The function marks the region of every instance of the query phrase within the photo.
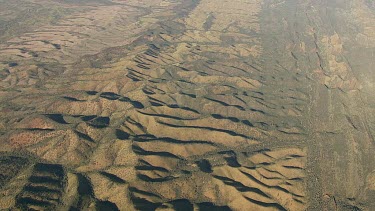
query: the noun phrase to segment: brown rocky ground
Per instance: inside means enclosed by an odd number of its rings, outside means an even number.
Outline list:
[[[375,7],[371,1],[361,0],[308,1],[254,0],[142,0],[91,0],[72,1],[68,0],[28,0],[0,1],[0,32],[0,210],[370,210],[374,210],[375,184],[374,136],[375,130],[374,59],[375,41]]]

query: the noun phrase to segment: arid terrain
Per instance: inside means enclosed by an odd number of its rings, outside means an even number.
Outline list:
[[[375,3],[371,0],[104,0],[0,0],[0,210],[189,210],[196,211],[219,210],[358,211],[375,211]]]

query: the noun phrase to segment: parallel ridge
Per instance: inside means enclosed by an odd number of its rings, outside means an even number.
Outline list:
[[[133,57],[133,61],[127,66],[127,77],[133,81],[136,87],[142,87],[142,96],[136,88],[127,96],[134,96],[146,108],[139,108],[129,111],[120,129],[133,141],[133,151],[140,157],[136,168],[138,179],[144,181],[130,190],[133,194],[133,202],[138,206],[145,205],[144,209],[162,207],[174,208],[172,199],[182,199],[181,203],[197,206],[196,202],[209,201],[218,206],[240,210],[244,208],[278,210],[304,210],[306,206],[304,173],[305,154],[296,148],[296,154],[275,150],[274,156],[269,155],[269,164],[264,161],[251,165],[251,161],[237,160],[247,156],[241,152],[245,148],[250,150],[252,145],[262,143],[266,144],[279,141],[299,141],[306,137],[306,132],[299,119],[307,105],[309,91],[301,86],[301,82],[306,80],[305,75],[299,75],[278,64],[267,70],[261,60],[255,63],[254,55],[241,55],[241,53],[217,46],[218,38],[197,30],[192,33],[188,30],[176,30],[174,22],[163,25],[164,32],[154,35],[152,44]],[[181,34],[169,34],[172,28]],[[229,154],[221,153],[230,150]],[[258,153],[265,156],[269,154]]]
[[[162,159],[156,160],[156,155],[148,155],[143,158],[137,171],[143,175],[139,178],[145,183],[134,184],[130,189],[135,207],[141,210],[153,210],[159,208],[170,208],[176,210],[180,210],[183,204],[189,211],[196,207],[200,210],[206,210],[200,207],[206,204],[208,209],[237,210],[247,209],[274,210],[303,210],[308,200],[305,190],[305,182],[306,151],[295,148],[284,148],[280,149],[237,153],[231,151],[224,151],[198,158],[179,161],[167,155]],[[170,166],[176,161],[181,172],[171,171]],[[196,203],[197,195],[202,200],[207,200],[211,203]],[[174,174],[175,178],[166,178],[167,174]],[[159,175],[159,180],[151,177]],[[178,199],[170,201],[171,198]]]
[[[243,165],[232,165],[216,167],[213,168],[213,177],[226,185],[225,190],[232,192],[231,197],[237,202],[242,201],[248,208],[259,209],[269,208],[275,210],[303,210],[307,200],[304,187],[305,175],[306,156],[305,152],[299,149],[288,148],[288,149],[265,150],[249,153],[243,153],[245,160],[239,163]]]
[[[2,7],[9,10],[12,18],[1,23],[3,29],[0,35],[0,59],[5,65],[0,64],[0,68],[7,70],[0,73],[0,87],[14,88],[15,87],[34,86],[53,76],[59,75],[67,69],[68,63],[76,62],[76,59],[89,54],[95,54],[107,48],[129,44],[134,35],[144,31],[149,24],[144,24],[141,28],[139,24],[128,24],[137,22],[138,18],[153,15],[162,14],[173,7],[175,3],[163,6],[158,6],[163,0],[145,0],[141,6],[133,6],[137,2],[107,1],[91,1],[79,2],[71,1],[57,2],[53,0],[49,0],[42,2],[33,2],[20,0],[12,3],[2,2]],[[100,67],[99,62],[92,62],[93,66]],[[11,33],[12,39],[8,37]],[[152,8],[152,13],[148,8]]]
[[[46,164],[38,163],[34,167],[30,177],[28,179],[28,183],[24,187],[21,193],[17,196],[16,203],[16,207],[27,210],[44,210],[48,209],[50,210],[55,209],[58,205],[62,203],[61,199],[66,185],[65,178],[65,171],[61,165],[50,164]]]
[[[129,54],[104,66],[99,62],[107,56],[96,55],[91,68],[62,79],[65,84],[56,89],[57,96],[50,97],[46,92],[37,105],[45,113],[8,123],[16,128],[9,136],[9,145],[17,149],[21,148],[33,152],[42,158],[76,167],[78,184],[77,203],[71,206],[73,210],[85,209],[89,203],[100,207],[104,203],[115,210],[121,202],[118,198],[94,187],[102,187],[119,190],[126,198],[123,188],[129,186],[128,192],[135,209],[152,210],[159,208],[213,210],[240,210],[244,208],[278,210],[305,210],[307,199],[305,195],[305,150],[287,147],[306,138],[307,131],[300,119],[309,103],[308,89],[305,85],[306,76],[298,73],[278,62],[269,63],[270,55],[259,56],[262,52],[259,36],[258,14],[261,1],[224,1],[222,6],[211,0],[201,0],[193,13],[176,21],[164,21],[155,29],[128,46]],[[214,11],[203,20],[199,15],[206,5]],[[234,17],[237,23],[228,23],[227,13]],[[53,87],[59,82],[51,80],[48,85]],[[271,150],[255,151],[266,146]],[[222,13],[223,5],[230,12]]]

